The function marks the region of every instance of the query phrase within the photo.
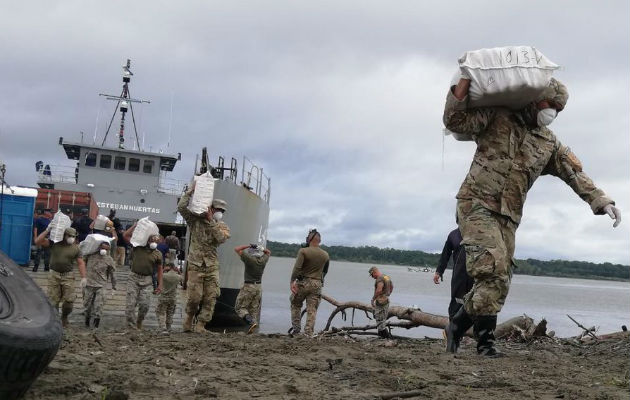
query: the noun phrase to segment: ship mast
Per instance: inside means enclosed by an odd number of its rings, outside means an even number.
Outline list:
[[[150,103],[150,101],[144,100],[134,99],[130,97],[129,83],[133,74],[130,70],[130,59],[127,59],[126,64],[122,65],[123,73],[122,71],[123,86],[121,95],[117,96],[105,94],[99,94],[109,100],[116,100],[117,104],[109,124],[103,140],[101,146],[104,146],[106,140],[114,120],[117,110],[121,113],[119,133],[118,134],[118,146],[120,149],[124,149],[124,140],[125,120],[126,114],[130,109],[135,134],[136,142],[139,150],[141,150],[137,129],[133,107],[133,103]]]

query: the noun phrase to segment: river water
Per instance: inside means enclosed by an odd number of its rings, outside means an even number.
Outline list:
[[[579,322],[588,327],[594,326],[599,327],[598,333],[607,333],[621,330],[621,325],[630,325],[630,284],[622,282],[514,275],[506,303],[498,319],[499,324],[512,317],[527,314],[537,322],[544,317],[548,322],[547,329],[555,331],[557,336],[564,337],[574,336],[582,332],[566,315],[570,315]],[[340,301],[358,301],[369,303],[373,293],[374,281],[368,274],[369,267],[375,265],[391,277],[395,287],[389,302],[395,305],[416,306],[425,312],[447,316],[447,309],[450,298],[450,269],[445,272],[444,281],[437,285],[432,282],[433,272],[409,272],[406,266],[396,266],[332,261],[322,292]],[[260,332],[268,333],[286,333],[290,326],[289,281],[294,260],[289,258],[271,257],[264,274]],[[420,327],[407,330],[397,327],[393,333],[401,336],[422,337],[441,337],[441,331],[433,328]],[[323,329],[333,307],[323,300],[317,314],[316,331]],[[364,325],[369,322],[363,312],[355,312],[354,325]],[[344,322],[339,314],[331,325],[340,327],[350,325],[351,312],[348,312],[348,320]]]

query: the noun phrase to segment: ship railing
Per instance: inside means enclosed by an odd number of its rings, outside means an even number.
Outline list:
[[[59,165],[52,165],[46,164],[45,166],[41,166],[37,171],[37,175],[38,183],[71,183],[76,184],[77,182],[79,172],[78,167],[67,166]]]
[[[244,156],[243,159],[241,179],[241,184],[243,186],[256,194],[269,204],[270,201],[270,178],[265,174],[263,169],[254,164],[251,160]]]
[[[161,176],[158,187],[158,192],[175,195],[181,195],[187,185],[187,181],[170,178],[162,177]]]

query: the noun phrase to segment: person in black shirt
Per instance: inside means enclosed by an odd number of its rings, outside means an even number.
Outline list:
[[[49,209],[41,210],[37,210],[37,216],[34,221],[33,238],[33,243],[35,243],[36,238],[43,232],[45,231],[51,221],[52,217],[51,210]],[[36,245],[37,249],[35,253],[34,260],[33,272],[37,271],[39,267],[41,257],[43,256],[44,260],[44,271],[49,271],[50,255],[50,248]]]
[[[433,280],[435,284],[439,284],[451,256],[453,260],[453,270],[451,282],[451,300],[448,308],[449,320],[451,319],[463,304],[463,296],[472,289],[474,280],[468,274],[466,270],[466,254],[464,246],[461,246],[462,236],[458,228],[450,232],[444,246]]]
[[[91,225],[93,221],[88,215],[89,209],[85,208],[81,210],[81,215],[74,220],[71,227],[76,229],[77,233],[77,241],[81,242],[85,239],[87,235],[92,233]]]

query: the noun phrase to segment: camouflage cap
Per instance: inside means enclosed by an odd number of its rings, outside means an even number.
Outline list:
[[[75,237],[77,236],[77,230],[76,232],[75,228],[69,227],[64,230],[64,235]]]
[[[566,105],[569,97],[568,91],[565,85],[560,82],[554,78],[551,78],[549,86],[539,95],[536,101],[551,100],[556,106],[558,111],[562,111]]]
[[[216,209],[221,209],[225,211],[227,210],[227,202],[221,199],[214,199],[212,202],[211,206]]]

